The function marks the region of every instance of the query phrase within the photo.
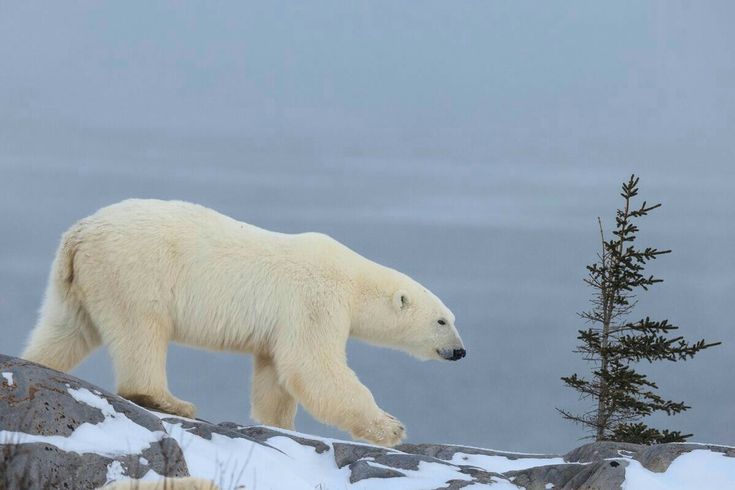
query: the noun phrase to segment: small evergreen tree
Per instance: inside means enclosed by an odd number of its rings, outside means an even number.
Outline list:
[[[626,319],[636,305],[636,294],[663,280],[643,274],[647,263],[671,251],[647,247],[641,250],[633,245],[639,230],[635,221],[661,206],[657,204],[650,206],[644,201],[640,207],[634,209],[632,201],[638,194],[638,178],[634,175],[622,186],[623,208],[617,210],[614,237],[609,240],[605,238],[601,221],[598,217],[602,244],[602,249],[597,262],[587,266],[588,274],[584,282],[594,289],[591,309],[579,315],[592,325],[587,330],[580,330],[578,338],[582,343],[574,350],[595,366],[590,377],[584,378],[575,374],[561,378],[566,385],[578,391],[581,398],[592,398],[595,403],[591,410],[582,414],[575,414],[557,408],[564,418],[582,425],[593,433],[589,438],[646,444],[684,441],[693,434],[650,428],[640,420],[656,411],[673,415],[691,408],[682,402],[666,400],[657,394],[658,385],[633,368],[633,364],[643,360],[651,362],[665,360],[672,361],[687,360],[702,350],[721,343],[708,343],[702,340],[689,344],[682,336],[671,336],[678,328],[666,320],[654,321],[648,317],[630,323]]]

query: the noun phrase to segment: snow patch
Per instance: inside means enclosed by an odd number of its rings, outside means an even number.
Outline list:
[[[655,473],[648,470],[635,460],[629,460],[623,485],[623,490],[716,490],[735,488],[735,458],[726,456],[724,454],[702,449],[683,454],[675,459],[664,473]]]
[[[338,468],[334,459],[333,442],[345,442],[328,438],[307,436],[311,439],[325,442],[329,449],[319,454],[313,446],[304,445],[285,435],[275,435],[267,439],[268,447],[244,438],[233,438],[213,432],[211,439],[201,437],[184,428],[181,423],[174,423],[162,421],[170,436],[177,440],[182,449],[191,475],[212,480],[224,490],[231,490],[243,485],[247,488],[278,489],[288,486],[289,490],[345,488],[360,490],[416,490],[445,487],[450,480],[472,481],[472,476],[460,472],[452,463],[420,461],[417,470],[396,469],[365,458],[371,466],[403,472],[406,477],[364,479],[351,484],[349,480],[351,472],[348,466]],[[505,480],[497,479],[491,487],[497,490],[518,490],[517,486]],[[263,468],[278,468],[278,471],[263,471]],[[480,488],[486,486],[476,483],[469,486]],[[282,430],[303,437],[303,434]]]
[[[495,455],[471,454],[457,452],[449,462],[456,465],[465,465],[477,467],[490,472],[503,473],[509,471],[517,471],[535,467],[567,463],[561,458],[525,458],[511,459],[503,456]]]
[[[107,469],[106,480],[106,484],[112,482],[120,480],[126,477],[124,469],[120,461],[113,461],[108,465]]]
[[[320,461],[313,448],[297,445],[296,454],[285,454],[244,438],[231,438],[214,432],[210,440],[194,434],[183,428],[181,424],[174,424],[164,421],[163,424],[170,436],[176,439],[183,451],[189,471],[192,476],[209,479],[217,483],[224,490],[239,487],[276,490],[282,488],[287,481],[289,489],[297,490],[304,489],[312,490],[320,484],[325,488],[341,488],[345,486],[348,477],[346,473],[336,482],[330,475],[322,472],[324,461]],[[278,471],[268,471],[267,468],[278,468]],[[332,460],[332,469],[336,470],[336,465]]]
[[[4,379],[5,377],[5,379],[7,383],[10,387],[14,386],[13,376],[13,372],[2,372],[1,374]]]
[[[157,481],[165,478],[164,477],[164,476],[159,474],[150,468],[147,473],[139,480],[144,481]]]
[[[361,480],[353,484],[350,488],[369,490],[421,490],[429,488],[437,488],[446,487],[448,481],[455,480],[472,481],[472,476],[460,472],[455,468],[446,464],[422,461],[419,462],[417,470],[410,470],[391,467],[366,459],[372,467],[383,468],[403,473],[407,476],[383,479],[369,479]],[[507,481],[496,480],[492,487],[494,489],[510,489],[517,490],[516,485],[503,486]]]
[[[106,400],[84,388],[76,389],[68,388],[67,390],[74,399],[100,410],[104,416],[104,420],[97,424],[85,423],[79,426],[68,436],[62,436],[54,435],[46,436],[10,431],[0,431],[0,441],[11,441],[16,444],[31,443],[46,443],[57,447],[65,452],[88,453],[93,453],[108,457],[140,453],[152,444],[160,441],[167,435],[162,431],[151,431],[135,423],[124,414],[116,412],[110,403]]]
[[[74,399],[91,407],[99,409],[105,417],[112,417],[117,414],[117,413],[109,402],[98,395],[91,392],[87,388],[73,389],[69,388],[67,390]]]

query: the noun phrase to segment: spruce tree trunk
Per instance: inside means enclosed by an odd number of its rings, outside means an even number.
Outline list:
[[[603,313],[600,360],[600,371],[602,375],[600,381],[597,414],[596,441],[604,441],[605,431],[609,425],[609,416],[614,412],[609,405],[608,387],[606,376],[608,372],[609,356],[607,349],[609,342],[611,324],[613,320],[615,304],[615,289],[619,281],[618,277],[620,266],[619,260],[613,259],[615,263],[610,263],[610,257],[605,251],[606,247],[602,227],[600,222],[603,252],[603,267],[607,268],[608,274],[612,273],[611,280],[606,281],[601,292],[603,301]],[[619,229],[626,230],[629,212],[630,199],[626,196],[622,225]],[[622,257],[625,243],[625,235],[617,237],[620,241],[617,257]]]
[[[601,340],[600,373],[607,374],[608,360],[607,348],[609,340],[610,326],[612,314],[612,302],[609,296],[609,291],[603,291],[604,316]],[[596,440],[601,442],[604,438],[604,432],[608,425],[608,388],[606,379],[603,375],[600,380],[597,414]]]

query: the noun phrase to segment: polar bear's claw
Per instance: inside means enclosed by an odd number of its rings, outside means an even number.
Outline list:
[[[364,427],[360,427],[353,431],[353,436],[371,443],[389,447],[399,444],[406,436],[405,428],[401,422],[391,415],[383,412],[380,416],[369,423]]]

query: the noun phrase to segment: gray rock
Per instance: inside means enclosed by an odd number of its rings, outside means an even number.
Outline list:
[[[625,469],[628,463],[624,460],[603,460],[588,464],[565,464],[536,467],[518,471],[506,472],[505,476],[509,478],[512,483],[527,490],[542,490],[547,488],[547,484],[552,484],[554,489],[567,490],[615,490],[620,489],[625,478]]]
[[[422,455],[412,454],[408,454],[384,448],[345,443],[333,443],[335,462],[339,468],[363,459],[369,459],[377,463],[394,468],[408,470],[417,470],[421,461],[443,464],[447,464],[446,462],[435,458]]]
[[[375,462],[383,465],[406,470],[411,470],[415,471],[419,469],[419,465],[422,461],[447,465],[447,463],[437,459],[419,455],[399,453],[388,453],[374,458]]]
[[[111,458],[92,453],[79,454],[74,452],[66,452],[52,445],[43,443],[32,443],[0,446],[0,489],[72,489],[93,489],[106,484],[108,470],[113,463],[119,463],[122,473],[132,478],[142,478],[149,470],[160,471],[176,476],[183,476],[180,468],[172,468],[170,457],[165,453],[180,450],[172,439],[163,439],[161,448],[149,448],[140,455],[129,455]],[[146,463],[141,462],[141,457],[147,459]]]
[[[609,458],[617,458],[625,456],[632,456],[645,447],[645,446],[637,444],[603,441],[586,444],[575,449],[563,456],[564,460],[568,462],[594,462]]]
[[[539,454],[523,454],[499,451],[470,447],[451,445],[429,444],[402,444],[395,447],[396,449],[406,453],[423,455],[447,461],[451,461],[456,453],[470,454],[475,455],[498,456],[513,460],[517,460],[531,458],[535,459],[554,458],[561,457],[557,455]]]
[[[625,477],[625,469],[628,464],[626,458],[637,460],[648,470],[661,473],[666,471],[672,462],[682,454],[695,450],[708,450],[721,453],[729,457],[735,457],[735,448],[723,446],[700,444],[684,444],[674,443],[649,446],[625,443],[603,442],[595,442],[579,447],[564,456],[565,461],[590,464],[574,464],[552,465],[505,473],[515,484],[528,490],[541,490],[549,483],[560,489],[617,489],[621,487]]]
[[[620,490],[625,479],[625,469],[628,465],[628,461],[622,460],[603,460],[591,464],[579,466],[580,470],[562,487],[562,490]]]
[[[477,483],[470,481],[453,479],[455,480],[449,480],[445,486],[440,487],[434,490],[459,490],[463,488],[475,485]]]
[[[40,435],[57,435],[68,436],[77,427],[86,422],[95,424],[105,420],[99,409],[77,402],[67,390],[85,388],[107,400],[117,412],[124,414],[135,423],[152,431],[163,431],[162,425],[156,416],[126,400],[70,375],[20,359],[0,354],[0,372],[8,371],[13,373],[13,387],[4,382],[0,388],[0,427],[11,430]]]
[[[635,459],[641,463],[648,470],[659,473],[665,472],[673,461],[682,454],[697,450],[708,450],[721,453],[729,457],[735,457],[735,448],[713,445],[677,443],[669,443],[645,447],[635,455]]]
[[[475,484],[491,484],[498,480],[508,480],[503,475],[489,472],[475,467],[451,464],[444,460],[423,454],[409,453],[396,450],[372,446],[335,442],[333,445],[335,462],[339,468],[349,465],[349,469],[357,468],[361,471],[366,471],[364,462],[371,468],[376,469],[369,464],[375,462],[383,467],[388,466],[397,473],[404,474],[399,470],[409,470],[414,471],[418,470],[421,462],[445,465],[459,472],[471,476],[472,480],[451,480],[446,482],[447,486],[439,487],[446,490],[454,490]],[[446,445],[444,454],[448,454],[450,447]],[[391,473],[394,477],[399,475]],[[437,449],[441,446],[433,446]],[[404,444],[401,448],[408,446]]]
[[[218,425],[235,431],[240,434],[245,436],[257,442],[264,442],[273,437],[287,437],[304,446],[312,446],[319,455],[329,450],[329,446],[322,441],[314,439],[310,439],[303,437],[262,426],[243,426],[230,422],[225,422]]]
[[[32,444],[10,445],[0,446],[0,488],[9,490],[16,488],[20,489],[49,488],[61,489],[94,488],[105,484],[108,465],[112,463],[112,459],[93,454],[80,455],[76,453],[68,453],[48,444],[34,443]]]
[[[554,488],[562,488],[579,473],[581,464],[560,464],[556,465],[541,466],[523,470],[506,472],[504,475],[509,478],[512,483],[527,490],[545,490],[548,484],[552,484]]]
[[[163,422],[179,425],[188,432],[207,440],[211,440],[213,434],[218,434],[229,438],[240,439],[244,439],[275,450],[278,450],[263,441],[267,439],[260,439],[253,437],[245,431],[241,430],[236,430],[237,425],[228,423],[220,424],[214,424],[201,419],[193,420],[173,416],[160,419]]]
[[[486,471],[466,465],[458,464],[461,472],[472,476],[472,481],[454,480],[448,483],[447,490],[459,489],[476,483],[491,484],[497,480],[508,480],[519,486],[536,489],[545,489],[546,483],[558,481],[567,482],[580,468],[576,465],[569,465],[565,478],[559,478],[556,474],[563,471],[558,465],[544,466],[520,472],[508,472],[501,474]],[[395,448],[406,453],[431,457],[444,461],[452,461],[458,453],[473,455],[498,456],[511,460],[534,459],[546,459],[559,458],[559,455],[537,454],[522,454],[469,447],[450,445],[428,444],[402,444]],[[512,481],[515,477],[519,481]]]
[[[164,427],[156,416],[124,399],[74,377],[21,359],[0,355],[0,372],[13,372],[13,385],[3,379],[0,389],[0,430],[43,436],[68,436],[84,423],[97,424],[105,420],[101,410],[75,400],[68,390],[86,389],[110,403],[113,408],[136,424],[150,431],[164,434],[158,443],[154,443],[139,454],[121,455],[113,458],[91,453],[80,454],[66,451],[47,443],[30,443],[16,444],[12,441],[0,441],[0,481],[4,480],[5,488],[56,488],[91,489],[105,483],[109,465],[116,461],[125,476],[140,478],[150,470],[166,476],[189,476],[182,451],[175,440],[165,435]]]
[[[368,461],[361,460],[353,463],[349,466],[351,472],[350,477],[350,482],[355,483],[362,480],[372,478],[386,478],[405,477],[405,474],[395,470],[372,466]]]
[[[469,466],[459,466],[460,472],[468,475],[472,477],[471,483],[491,484],[498,480],[503,480],[510,481],[505,475],[487,471],[482,469]]]
[[[363,459],[367,458],[371,459],[382,456],[392,451],[385,448],[371,446],[336,442],[332,444],[334,451],[334,456],[338,469]]]

